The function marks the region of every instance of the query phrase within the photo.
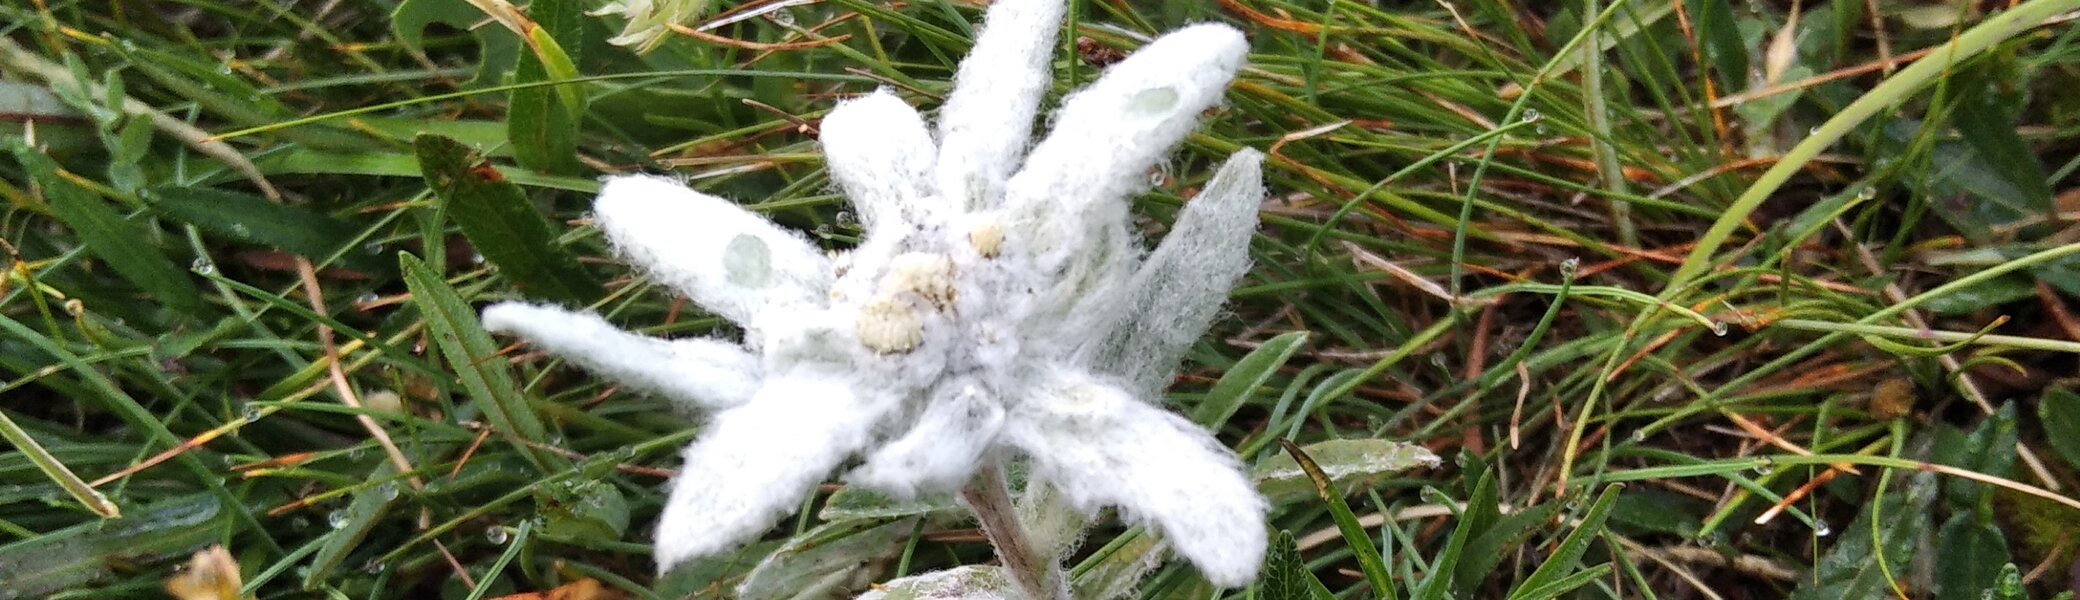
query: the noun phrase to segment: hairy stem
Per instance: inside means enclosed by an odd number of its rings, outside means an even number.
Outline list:
[[[1020,521],[1000,462],[993,459],[981,469],[961,493],[961,500],[975,515],[985,535],[991,542],[1000,561],[1024,593],[1034,600],[1068,600],[1066,579],[1051,553],[1037,546]]]

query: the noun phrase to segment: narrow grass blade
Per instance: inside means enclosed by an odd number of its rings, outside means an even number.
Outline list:
[[[32,463],[40,471],[63,489],[88,510],[105,519],[120,518],[120,508],[80,478],[35,440],[4,412],[0,412],[0,438],[4,438]]]
[[[1327,505],[1338,528],[1359,563],[1366,580],[1373,589],[1374,597],[1391,599],[1397,597],[1390,574],[1386,567],[1383,555],[1376,549],[1361,523],[1332,484],[1332,480],[1300,446],[1282,438],[1280,443],[1314,483],[1317,493]]]
[[[1203,426],[1217,429],[1254,396],[1256,391],[1261,387],[1305,345],[1309,338],[1308,331],[1293,331],[1274,337],[1242,358],[1217,381],[1205,399],[1196,408],[1191,415],[1193,420]]]
[[[1668,280],[1660,297],[1667,300],[1688,289],[1693,280],[1710,268],[1712,257],[1737,228],[1743,226],[1758,207],[1811,161],[1864,122],[1899,103],[1935,79],[1950,73],[1958,62],[1966,60],[2039,25],[2053,16],[2080,8],[2080,0],[2033,0],[1988,18],[1882,82],[1813,130],[1811,134],[1784,154],[1748,188],[1698,240],[1679,268]]]
[[[1600,535],[1623,486],[1618,484],[1610,484],[1604,489],[1573,531],[1562,540],[1551,556],[1520,583],[1510,600],[1545,600],[1559,595],[1588,582],[1594,576],[1584,579],[1582,575],[1596,570],[1574,571],[1592,541]],[[1599,565],[1604,573],[1609,571],[1609,565]]]

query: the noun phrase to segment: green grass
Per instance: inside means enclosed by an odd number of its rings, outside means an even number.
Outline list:
[[[1211,425],[1252,464],[1280,460],[1282,440],[1308,447],[1318,462],[1352,461],[1324,440],[1413,441],[1446,458],[1440,468],[1388,469],[1317,490],[1299,480],[1266,482],[1276,547],[1262,583],[1233,597],[1352,598],[2045,597],[2066,588],[2080,520],[2080,264],[2068,188],[2080,166],[2080,0],[1972,3],[1887,1],[1235,2],[1077,2],[1050,99],[1098,76],[1105,49],[1130,51],[1148,36],[1191,21],[1224,20],[1251,34],[1251,64],[1138,205],[1154,237],[1226,153],[1248,146],[1272,152],[1254,269],[1169,393],[1174,408]],[[968,3],[833,0],[752,17],[639,54],[604,44],[621,22],[582,14],[598,3],[537,0],[526,14],[543,27],[533,47],[465,2],[39,2],[0,6],[0,195],[8,264],[0,299],[0,597],[148,598],[195,549],[226,545],[257,598],[491,598],[591,580],[635,598],[715,597],[749,580],[749,596],[787,596],[835,571],[833,596],[912,574],[991,561],[973,526],[942,505],[896,506],[844,490],[821,495],[758,544],[655,581],[647,541],[677,449],[699,432],[661,400],[623,391],[479,329],[473,307],[510,298],[563,299],[655,336],[700,335],[723,326],[617,262],[583,217],[601,173],[672,172],[842,248],[860,235],[821,165],[813,125],[839,98],[886,84],[926,111],[937,107],[980,11]],[[1185,565],[1167,563],[1134,584],[1150,538],[1106,524],[1068,561],[1079,591],[1157,598],[1220,598]]]

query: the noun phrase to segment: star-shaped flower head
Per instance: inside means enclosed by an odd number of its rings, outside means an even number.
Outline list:
[[[1200,427],[1160,407],[1160,395],[1185,350],[1203,334],[1245,266],[1261,199],[1260,153],[1244,149],[1226,162],[1152,252],[1144,253],[1129,222],[1129,199],[1149,188],[1149,173],[1220,99],[1248,49],[1241,33],[1218,23],[1188,27],[1151,42],[1063,102],[1050,134],[1027,152],[1029,131],[1048,81],[1049,60],[1063,11],[1061,0],[997,0],[938,117],[935,137],[920,114],[885,90],[842,103],[821,123],[821,139],[829,172],[858,212],[866,236],[857,248],[833,256],[733,203],[655,176],[609,178],[595,205],[596,221],[622,255],[697,304],[744,327],[742,343],[713,339],[658,340],[619,331],[598,317],[516,302],[487,308],[484,322],[604,375],[713,413],[685,454],[658,529],[656,556],[661,568],[724,551],[770,528],[841,464],[859,458],[847,481],[899,497],[955,490],[998,457],[1027,459],[1033,485],[1049,485],[1085,513],[1109,506],[1156,531],[1214,583],[1235,587],[1253,579],[1265,548],[1264,506],[1233,454]]]

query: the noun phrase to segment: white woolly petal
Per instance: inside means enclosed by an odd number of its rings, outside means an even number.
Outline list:
[[[1103,329],[1111,333],[1089,363],[1101,371],[1126,379],[1135,397],[1158,398],[1183,355],[1214,321],[1234,284],[1247,270],[1249,242],[1258,222],[1257,213],[1264,197],[1261,175],[1262,153],[1246,148],[1230,157],[1198,196],[1184,206],[1169,233],[1142,264],[1124,295],[1126,308],[1115,325]]]
[[[1024,166],[1011,180],[1005,193],[1016,225],[1041,224],[1048,220],[1074,215],[1088,222],[1107,223],[1125,218],[1123,199],[1148,187],[1148,171],[1194,128],[1202,111],[1217,103],[1234,74],[1243,64],[1248,46],[1241,32],[1222,24],[1201,24],[1164,35],[1106,71],[1098,81],[1064,101],[1050,135],[1036,146]]]
[[[951,492],[966,483],[994,441],[1005,420],[1005,411],[1001,402],[975,383],[950,383],[939,387],[910,431],[870,454],[862,467],[847,475],[849,481],[902,500],[913,498],[923,492]]]
[[[684,462],[673,482],[656,534],[655,557],[661,573],[682,562],[720,553],[770,528],[776,520],[792,511],[833,468],[870,441],[874,429],[898,402],[892,395],[856,392],[855,382],[835,377],[806,377],[792,374],[770,378],[750,403],[718,413],[683,453]]]
[[[711,339],[664,340],[633,334],[619,329],[597,316],[548,306],[506,301],[489,307],[483,311],[482,320],[486,330],[519,335],[538,347],[582,367],[644,391],[660,394],[687,410],[709,410],[743,405],[757,391],[762,370],[757,359],[735,344]]]
[[[689,189],[670,179],[646,175],[608,178],[594,206],[598,224],[623,256],[647,269],[651,275],[713,313],[749,327],[760,312],[770,307],[821,306],[831,278],[827,258],[799,235],[787,231],[729,201]]]
[[[1266,547],[1265,503],[1244,475],[1234,454],[1189,420],[1131,398],[1120,388],[1084,375],[1059,371],[1034,384],[1032,396],[1016,404],[1002,433],[1005,440],[1030,455],[1034,477],[1056,487],[1071,505],[1090,513],[1104,506],[1118,506],[1125,518],[1145,524],[1165,538],[1179,554],[1194,564],[1209,581],[1225,587],[1240,587],[1255,578]]]
[[[888,218],[913,223],[921,222],[928,208],[922,201],[933,196],[931,179],[936,151],[925,123],[916,111],[884,88],[837,106],[822,122],[820,131],[827,167],[858,212],[864,228],[869,231]]]
[[[976,42],[959,68],[955,85],[938,115],[940,150],[938,158],[938,190],[955,210],[975,211],[988,208],[999,202],[1000,188],[1010,176],[1028,142],[1039,102],[1049,83],[1049,62],[1066,5],[1060,0],[998,0],[990,5]]]

